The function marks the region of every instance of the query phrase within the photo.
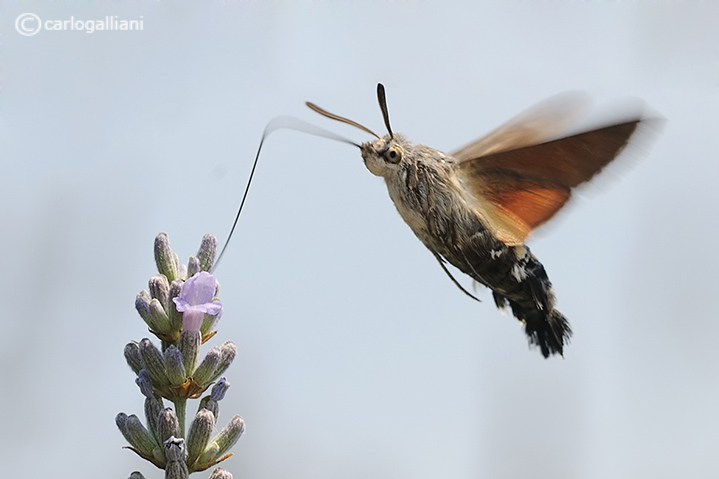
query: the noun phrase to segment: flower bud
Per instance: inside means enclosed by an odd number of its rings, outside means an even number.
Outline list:
[[[245,426],[243,419],[238,415],[233,417],[217,436],[210,441],[204,452],[200,455],[193,468],[195,470],[201,470],[204,468],[210,467],[218,461],[239,439],[244,432]]]
[[[204,388],[216,378],[215,372],[222,357],[222,354],[219,347],[215,347],[210,350],[195,371],[192,373],[192,377],[199,386]]]
[[[189,259],[187,267],[187,277],[191,277],[200,272],[201,271],[200,262],[197,258],[191,256]]]
[[[159,272],[164,275],[168,280],[169,283],[180,278],[178,264],[174,254],[171,249],[168,236],[164,233],[161,233],[156,236],[154,248],[155,261]]]
[[[165,334],[171,331],[171,327],[169,318],[161,302],[157,299],[153,298],[150,303],[150,312],[153,318],[154,328],[150,329],[156,333]]]
[[[142,457],[149,458],[162,458],[162,452],[152,435],[135,415],[131,415],[126,417],[124,424],[124,429],[123,434],[130,444]]]
[[[164,408],[158,416],[156,429],[158,440],[164,442],[171,437],[179,437],[180,435],[178,418],[172,408]]]
[[[213,380],[219,376],[227,370],[231,364],[235,357],[237,352],[237,348],[235,344],[230,341],[226,341],[220,348],[222,356],[214,375]]]
[[[214,263],[217,245],[217,241],[215,236],[211,234],[207,234],[203,236],[200,247],[197,253],[197,257],[200,263],[200,269],[207,272],[211,271]]]
[[[150,398],[146,398],[144,405],[144,411],[149,431],[158,443],[160,443],[159,439],[160,439],[157,427],[158,418],[163,409],[164,406],[161,399],[156,396]]]
[[[179,333],[182,329],[183,321],[182,313],[178,311],[174,299],[180,295],[184,282],[180,280],[176,280],[171,283],[169,293],[169,302],[167,312],[171,325],[171,330],[177,333],[179,338]]]
[[[215,438],[213,442],[218,443],[220,454],[223,454],[229,450],[239,439],[245,431],[245,423],[241,416],[235,415],[230,421],[220,432]]]
[[[137,374],[145,367],[144,362],[142,358],[138,344],[134,342],[126,344],[124,351],[124,355],[127,362],[133,371]]]
[[[158,274],[150,278],[148,285],[151,298],[159,300],[163,307],[164,310],[169,300],[169,283],[166,276],[162,274]]]
[[[181,353],[178,348],[174,346],[170,346],[164,351],[164,356],[167,374],[171,386],[180,386],[186,382],[187,376],[183,362]]]
[[[146,369],[142,369],[138,374],[138,376],[135,381],[141,392],[146,398],[154,397],[154,393],[152,383],[148,373]]]
[[[213,400],[218,402],[223,399],[226,393],[230,386],[230,383],[223,377],[214,385],[211,391],[211,397]]]
[[[219,418],[219,406],[218,402],[223,399],[226,392],[230,385],[225,378],[221,378],[213,387],[210,394],[202,398],[198,407],[199,410],[204,408],[212,412],[216,422]]]
[[[167,376],[163,355],[152,343],[149,339],[145,338],[140,343],[140,351],[143,361],[152,381],[153,386],[156,388],[164,388],[169,384],[169,380]]]
[[[129,443],[129,440],[126,434],[126,430],[125,428],[128,418],[126,414],[121,412],[116,415],[115,421],[118,428],[121,432],[125,438]]]
[[[199,331],[187,331],[183,330],[180,336],[178,347],[182,355],[182,360],[188,376],[192,376],[192,372],[194,371],[201,344],[201,337]]]
[[[148,326],[153,331],[157,330],[154,318],[150,309],[150,302],[152,299],[147,291],[143,290],[137,294],[135,302],[135,307],[137,311]]]
[[[209,441],[215,425],[215,417],[208,409],[203,409],[196,414],[195,418],[192,422],[187,438],[188,438],[187,444],[188,458],[187,463],[191,468],[196,460],[205,449]]]

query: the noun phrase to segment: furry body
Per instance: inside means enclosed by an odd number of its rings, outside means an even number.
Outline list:
[[[572,335],[566,318],[554,308],[555,301],[551,284],[542,265],[524,245],[507,245],[495,236],[484,221],[482,205],[463,186],[462,176],[458,174],[458,161],[449,155],[423,145],[413,145],[403,135],[396,134],[361,145],[362,155],[368,169],[374,174],[384,178],[391,198],[401,216],[424,245],[442,261],[448,262],[481,284],[492,290],[495,302],[500,309],[509,306],[516,318],[523,322],[531,344],[539,346],[543,355],[562,354],[564,342]],[[400,159],[396,164],[386,154],[394,148]]]

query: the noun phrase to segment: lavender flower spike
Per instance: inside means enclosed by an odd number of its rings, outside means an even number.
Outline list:
[[[183,331],[199,332],[201,325],[206,314],[213,316],[217,316],[221,314],[222,310],[222,305],[220,299],[213,299],[214,297],[217,282],[214,276],[207,272],[203,271],[196,274],[185,282],[178,297],[172,298],[178,311],[183,313]]]
[[[240,416],[236,416],[211,440],[219,414],[219,404],[230,384],[222,377],[214,386],[211,393],[202,398],[185,440],[187,400],[197,399],[224,373],[236,355],[237,347],[230,341],[211,349],[197,367],[201,345],[215,335],[214,327],[223,313],[223,305],[218,298],[219,284],[211,272],[215,259],[217,240],[213,235],[205,235],[195,257],[190,257],[188,265],[180,264],[178,256],[171,249],[168,236],[161,232],[155,239],[155,259],[159,274],[150,278],[148,291],[142,291],[135,297],[135,307],[152,332],[161,340],[160,348],[147,339],[127,344],[124,351],[126,361],[136,375],[136,383],[145,398],[144,410],[146,421],[144,425],[136,415],[120,413],[115,418],[116,425],[129,444],[128,448],[157,467],[165,470],[165,479],[189,479],[190,472],[204,471],[231,456],[228,451],[237,441],[244,431],[244,422]],[[216,468],[209,479],[232,479],[232,474],[221,468]],[[128,479],[145,479],[140,472],[134,471]],[[174,407],[165,407],[163,398],[172,402]]]

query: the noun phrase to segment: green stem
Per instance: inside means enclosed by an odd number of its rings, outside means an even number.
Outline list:
[[[183,439],[185,436],[185,428],[186,410],[187,398],[179,398],[173,401],[175,408],[175,412],[178,419],[180,432],[180,435]]]

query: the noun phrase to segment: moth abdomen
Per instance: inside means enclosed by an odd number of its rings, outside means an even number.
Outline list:
[[[461,271],[492,290],[495,303],[500,310],[509,308],[517,319],[523,322],[530,344],[538,346],[545,357],[554,354],[562,354],[564,345],[571,335],[571,329],[567,320],[555,307],[555,299],[550,281],[543,266],[526,246],[513,247],[506,245],[495,239],[487,229],[477,232],[469,243],[458,250],[447,254],[446,259]]]

